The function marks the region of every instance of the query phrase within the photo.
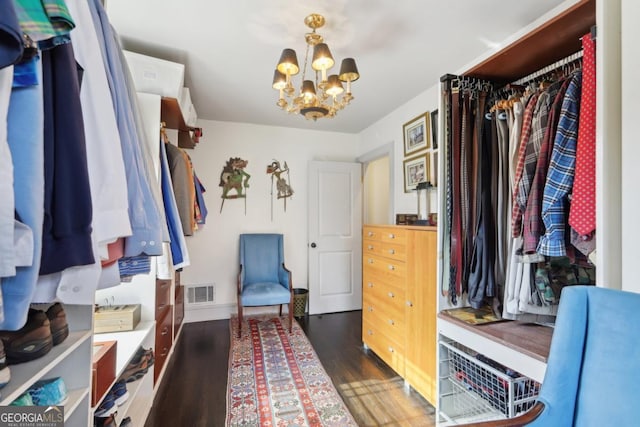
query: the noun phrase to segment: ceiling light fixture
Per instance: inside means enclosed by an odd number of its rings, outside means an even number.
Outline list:
[[[318,14],[311,14],[305,18],[304,22],[312,31],[304,35],[307,42],[300,93],[296,96],[291,77],[299,73],[299,68],[296,53],[293,49],[284,49],[274,73],[272,88],[279,90],[279,99],[276,105],[290,113],[301,113],[306,119],[332,118],[354,99],[351,90],[351,83],[360,78],[354,58],[346,58],[342,61],[339,74],[328,75],[327,71],[335,64],[328,46],[323,39],[315,30],[325,25],[325,18]],[[310,47],[314,47],[311,65],[315,75],[314,80],[307,79],[307,66]],[[346,81],[346,91],[341,83]]]

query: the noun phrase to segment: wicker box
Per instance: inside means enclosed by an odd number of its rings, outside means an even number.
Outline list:
[[[128,331],[135,329],[141,318],[141,308],[140,304],[130,304],[128,305],[102,306],[97,307],[94,314],[94,332],[98,333]]]

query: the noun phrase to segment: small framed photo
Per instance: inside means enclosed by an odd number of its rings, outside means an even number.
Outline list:
[[[430,115],[428,111],[403,125],[404,145],[404,153],[405,157],[414,154],[430,147],[431,131],[429,126],[430,120]]]
[[[430,123],[432,138],[431,142],[432,144],[432,149],[437,151],[438,147],[438,129],[439,123],[438,110],[435,110],[431,112]]]
[[[414,190],[419,183],[426,182],[429,178],[429,153],[424,153],[413,158],[405,159],[403,163],[404,168],[404,192],[408,193]]]

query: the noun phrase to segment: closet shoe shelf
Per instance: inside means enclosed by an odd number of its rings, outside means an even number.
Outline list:
[[[65,425],[71,416],[79,406],[83,400],[88,397],[89,393],[89,388],[80,388],[82,389],[68,390],[68,399],[64,406],[65,408]]]
[[[53,347],[51,351],[41,358],[25,363],[9,366],[11,374],[11,381],[1,390],[2,398],[0,405],[4,406],[8,405],[23,394],[34,382],[42,378],[46,378],[51,370],[58,366],[61,362],[76,350],[77,348],[88,340],[91,341],[92,333],[90,329],[71,332],[65,341],[58,345]],[[65,407],[65,416],[72,413],[70,406],[74,406],[70,395],[70,399]],[[82,389],[81,394],[86,395],[88,389]],[[75,394],[72,390],[69,395]]]
[[[138,349],[145,341],[148,336],[153,332],[155,325],[155,321],[141,321],[133,331],[106,333],[95,334],[94,342],[113,341],[118,341],[116,363],[116,379],[120,376]]]

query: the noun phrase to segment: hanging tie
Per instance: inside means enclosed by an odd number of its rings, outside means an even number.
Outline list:
[[[569,223],[572,228],[581,235],[588,235],[595,230],[595,170],[596,166],[595,162],[596,102],[595,42],[588,33],[582,37],[583,53],[583,63],[582,90],[579,119],[579,126],[576,157],[576,165],[572,199],[570,208]]]

